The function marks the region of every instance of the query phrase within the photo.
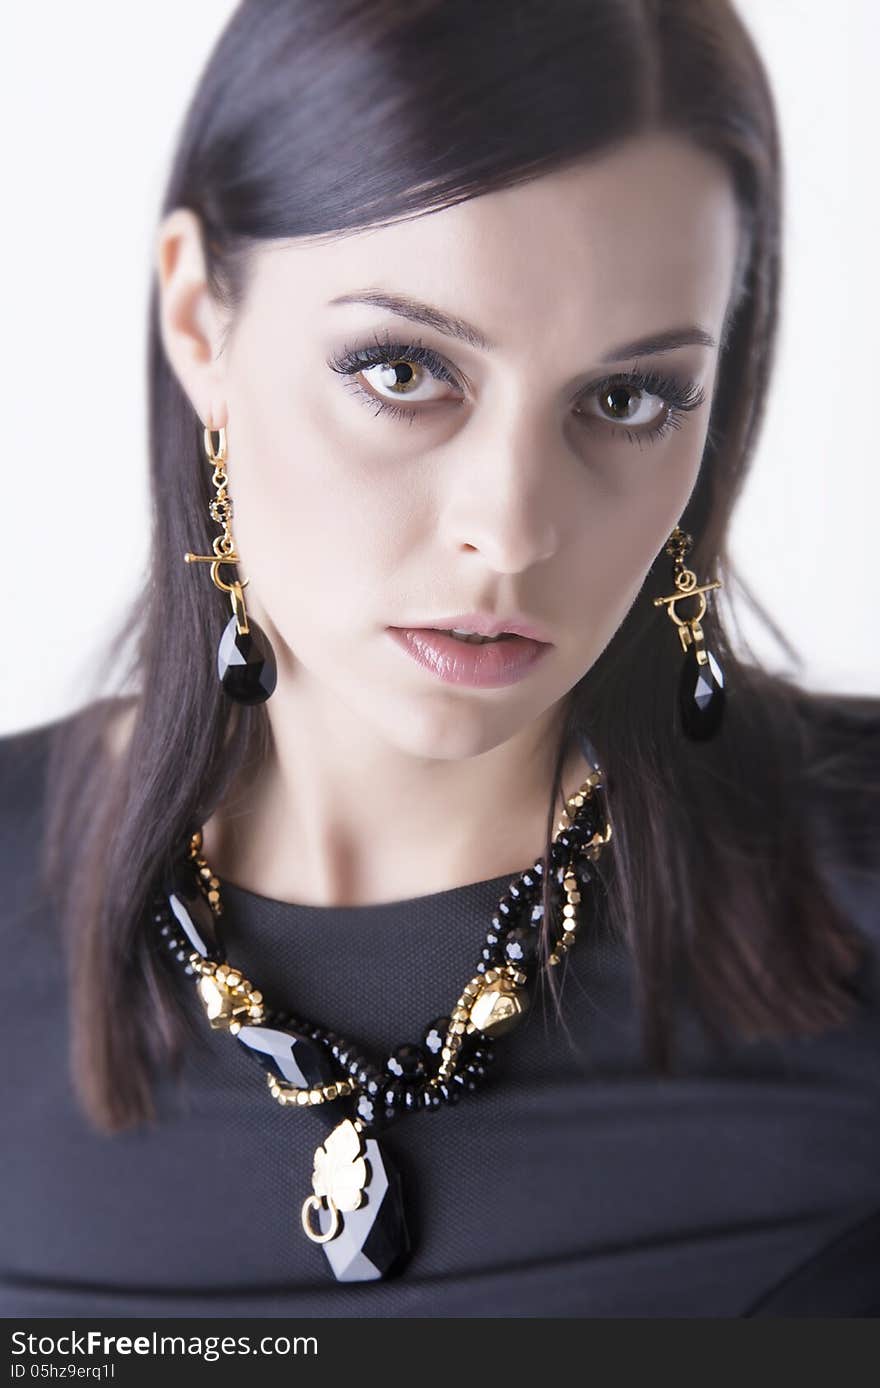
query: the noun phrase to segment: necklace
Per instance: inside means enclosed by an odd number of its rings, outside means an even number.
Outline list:
[[[202,830],[192,829],[162,891],[153,898],[153,920],[175,958],[193,978],[211,1028],[228,1030],[265,1072],[269,1095],[282,1106],[297,1108],[326,1105],[335,1125],[313,1156],[312,1189],[303,1202],[300,1219],[305,1236],[320,1246],[338,1281],[375,1280],[398,1270],[411,1251],[398,1170],[375,1134],[405,1113],[454,1103],[483,1084],[494,1056],[494,1039],[510,1030],[527,1010],[538,974],[537,947],[545,864],[542,858],[510,883],[493,914],[477,966],[451,1010],[428,1024],[420,1043],[400,1044],[386,1061],[379,1063],[345,1038],[290,1013],[267,1008],[261,991],[226,960],[219,924],[222,914],[221,883],[202,854]],[[567,802],[551,840],[550,883],[555,925],[561,896],[561,930],[545,963],[557,966],[576,940],[581,889],[594,880],[591,866],[613,835],[604,797],[604,775],[591,756],[595,768]]]

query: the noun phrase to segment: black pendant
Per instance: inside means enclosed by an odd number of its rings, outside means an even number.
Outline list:
[[[332,1084],[337,1078],[332,1061],[323,1046],[298,1033],[260,1025],[243,1025],[235,1036],[263,1067],[282,1081],[302,1089],[316,1088],[324,1084]]]
[[[713,736],[720,725],[724,704],[724,680],[721,668],[711,652],[706,647],[707,662],[701,665],[697,659],[697,646],[691,642],[686,653],[679,679],[679,706],[683,730],[686,736],[693,740],[705,740]]]
[[[267,636],[253,618],[248,617],[248,633],[239,633],[235,614],[229,620],[218,645],[218,674],[226,694],[237,702],[244,704],[258,704],[269,698],[276,686],[277,672],[274,650]]]
[[[193,949],[203,958],[216,963],[222,962],[225,956],[216,918],[209,903],[197,885],[191,865],[179,860],[166,887],[166,892],[171,911]]]
[[[410,1240],[404,1214],[400,1175],[396,1167],[375,1138],[367,1137],[362,1122],[345,1118],[314,1153],[313,1194],[307,1197],[302,1210],[302,1225],[310,1239],[321,1244],[335,1278],[342,1282],[378,1280],[395,1270],[410,1251]],[[317,1213],[318,1230],[313,1229],[311,1214]]]

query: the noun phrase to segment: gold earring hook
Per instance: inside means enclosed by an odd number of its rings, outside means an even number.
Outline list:
[[[716,580],[700,585],[694,572],[685,566],[684,557],[693,543],[693,537],[676,526],[668,540],[664,551],[674,559],[674,580],[677,591],[673,594],[661,596],[654,599],[653,606],[667,605],[667,614],[677,626],[682,649],[686,652],[690,644],[696,644],[698,664],[706,664],[707,657],[703,644],[704,634],[700,623],[707,610],[706,592],[723,587],[721,581]],[[679,617],[675,606],[676,602],[692,596],[698,596],[700,603],[699,610],[689,618]]]
[[[232,501],[227,492],[225,464],[227,453],[225,426],[218,429],[218,452],[214,451],[211,428],[205,427],[203,436],[206,455],[213,468],[212,482],[218,492],[210,507],[211,517],[223,526],[223,533],[214,538],[212,547],[214,552],[210,555],[202,555],[187,551],[183,556],[186,563],[206,562],[211,565],[210,573],[213,582],[220,590],[229,594],[239,634],[248,634],[249,628],[243,590],[250,580],[233,579],[228,585],[220,575],[220,564],[239,564],[231,531],[231,522],[233,511]]]

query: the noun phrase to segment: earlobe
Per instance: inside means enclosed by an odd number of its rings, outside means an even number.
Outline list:
[[[220,339],[220,324],[207,282],[201,224],[196,214],[187,208],[176,208],[163,219],[156,235],[154,261],[157,278],[159,327],[166,356],[180,383],[201,418],[205,419],[209,400],[217,389],[219,368],[216,360]]]

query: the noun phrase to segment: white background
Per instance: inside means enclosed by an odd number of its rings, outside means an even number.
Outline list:
[[[0,670],[0,734],[36,725],[80,706],[99,642],[140,586],[148,553],[145,358],[147,300],[158,210],[179,122],[210,48],[233,7],[232,0],[161,0],[123,5],[114,0],[5,6],[0,24],[0,112],[4,134],[2,376],[2,666]],[[731,548],[743,575],[801,655],[794,673],[809,687],[880,693],[875,571],[879,501],[875,366],[878,274],[876,55],[880,38],[880,4],[863,0],[738,0],[775,85],[782,131],[787,221],[780,351],[759,454],[736,515]],[[793,667],[744,604],[722,590],[721,600],[752,650],[773,668]]]

